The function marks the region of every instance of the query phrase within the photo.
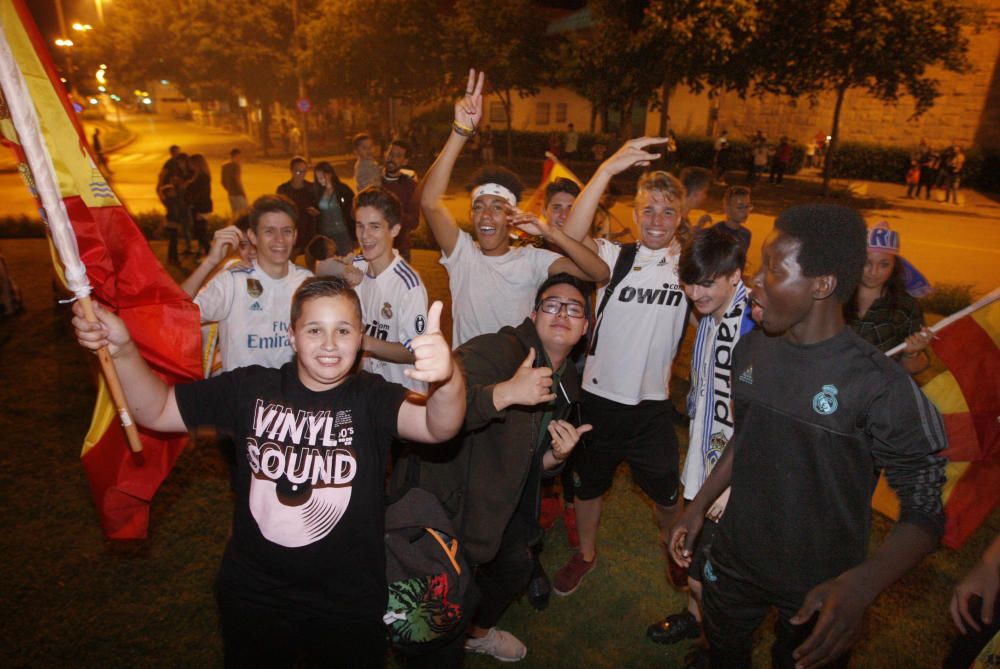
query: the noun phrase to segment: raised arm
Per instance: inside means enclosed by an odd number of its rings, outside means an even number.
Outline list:
[[[243,233],[236,226],[230,225],[215,232],[209,252],[199,265],[184,281],[181,285],[182,290],[194,299],[198,291],[213,271],[226,257],[230,251],[238,248],[240,243],[245,240]]]
[[[459,227],[443,201],[455,163],[463,148],[482,117],[482,92],[484,81],[484,73],[480,72],[477,77],[475,69],[470,69],[464,96],[455,105],[454,124],[444,147],[427,173],[422,183],[420,193],[420,205],[434,237],[446,257],[451,254],[458,240]]]
[[[74,317],[72,321],[79,344],[93,353],[106,346],[116,369],[133,417],[140,425],[160,432],[186,432],[187,428],[182,420],[175,398],[173,388],[152,372],[140,354],[122,320],[95,301],[92,306],[99,322],[91,323],[84,318],[82,308],[77,302],[73,306]]]
[[[567,235],[563,230],[528,212],[518,211],[509,218],[510,223],[530,235],[539,236],[552,245],[562,249],[566,256],[552,262],[548,269],[549,276],[564,272],[585,280],[600,284],[608,280],[610,273],[608,266],[595,252],[596,247],[591,240],[591,247]]]
[[[601,197],[610,183],[612,177],[633,166],[647,166],[651,161],[659,158],[661,154],[646,152],[646,147],[667,142],[667,138],[643,137],[627,141],[614,155],[601,164],[574,203],[563,229],[568,236],[578,241],[584,242],[589,248],[597,248],[589,234],[592,222],[597,211]]]
[[[427,382],[429,386],[426,403],[422,404],[408,398],[400,407],[397,422],[397,431],[401,438],[421,443],[438,443],[449,440],[459,432],[465,415],[465,377],[454,362],[450,347],[440,332],[440,321],[443,304],[435,300],[428,313],[426,333],[412,340],[411,345],[415,359],[415,370],[405,369],[406,375],[416,380]]]

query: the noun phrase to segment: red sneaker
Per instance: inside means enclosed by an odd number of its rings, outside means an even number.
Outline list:
[[[542,496],[541,503],[539,523],[543,530],[550,530],[562,513],[561,504],[561,498],[557,496]]]
[[[583,559],[581,553],[575,552],[564,566],[556,572],[552,581],[553,590],[557,595],[566,596],[573,593],[579,586],[584,576],[592,570],[596,564],[596,554],[593,561],[588,562]]]
[[[568,543],[570,547],[578,549],[580,545],[580,539],[577,524],[577,520],[574,506],[568,505],[564,507],[563,516],[563,520],[566,531]]]

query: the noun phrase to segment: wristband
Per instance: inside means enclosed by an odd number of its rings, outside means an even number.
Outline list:
[[[475,127],[467,126],[457,121],[453,121],[452,126],[454,132],[460,136],[465,137],[471,137],[476,131]]]

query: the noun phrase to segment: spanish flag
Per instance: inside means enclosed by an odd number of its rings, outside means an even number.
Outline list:
[[[162,268],[140,231],[99,170],[41,37],[22,0],[0,0],[0,130],[4,144],[15,152],[21,172],[39,204],[52,248],[56,273],[77,298],[92,296],[123,317],[140,351],[153,370],[171,384],[201,378],[199,311]],[[134,454],[129,447],[102,376],[91,426],[84,442],[81,456],[105,535],[120,540],[146,537],[150,501],[187,442],[187,435],[166,435],[140,431],[142,451]]]
[[[521,209],[536,215],[541,215],[544,205],[544,199],[545,191],[548,185],[561,178],[569,179],[574,182],[582,189],[585,184],[551,152],[545,151],[546,160],[543,164],[543,174],[541,182],[530,198]]]
[[[948,460],[943,498],[946,518],[944,545],[954,549],[959,549],[1000,502],[1000,301],[998,292],[983,299],[981,308],[969,307],[968,312],[939,330],[939,338],[932,343],[933,350],[947,368],[924,385],[922,389],[938,408],[944,420],[949,446],[943,454]],[[882,478],[873,500],[873,508],[892,518],[899,518],[898,502]]]

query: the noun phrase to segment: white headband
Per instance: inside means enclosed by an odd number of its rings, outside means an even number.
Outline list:
[[[472,201],[474,202],[480,197],[484,195],[490,195],[499,197],[505,200],[513,207],[517,208],[517,199],[512,191],[505,187],[499,184],[490,182],[480,185],[474,188],[472,192]]]

